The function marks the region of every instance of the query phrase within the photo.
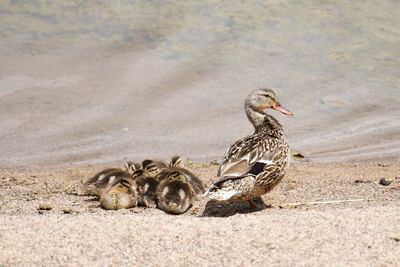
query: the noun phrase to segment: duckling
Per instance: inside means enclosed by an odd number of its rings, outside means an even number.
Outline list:
[[[183,159],[179,156],[173,156],[171,159],[170,164],[169,162],[169,167],[175,167],[184,168],[184,164]]]
[[[161,172],[159,175],[159,180],[163,180],[168,173],[175,172],[179,172],[186,177],[187,180],[193,189],[196,197],[203,194],[206,190],[205,189],[204,183],[194,174],[184,166],[184,162],[180,156],[173,156],[169,165],[170,167],[163,170]]]
[[[94,176],[83,182],[83,187],[84,195],[87,195],[100,197],[100,196],[105,187],[106,188],[108,184],[112,183],[114,179],[118,176],[130,175],[130,174],[124,171],[119,168],[107,168],[95,174]]]
[[[167,174],[158,187],[156,192],[157,204],[158,208],[168,213],[173,214],[181,214],[185,212],[192,206],[193,198],[195,194],[192,187],[188,181],[186,176],[182,172],[176,171],[172,171]]]
[[[136,187],[134,182],[130,176],[122,176],[117,178],[110,184],[107,187],[101,195],[100,200],[100,206],[104,209],[109,210],[126,209],[134,207],[137,205],[137,198]]]
[[[156,206],[156,199],[155,192],[158,186],[159,182],[156,177],[152,177],[148,176],[147,177],[145,173],[143,173],[136,180],[138,196],[138,205],[150,208],[155,208]]]
[[[123,170],[124,170],[131,174],[132,175],[136,171],[142,169],[142,168],[141,164],[135,162],[129,161],[128,160],[123,168]]]
[[[128,161],[123,168],[107,168],[97,173],[92,177],[83,182],[83,195],[88,195],[100,197],[101,193],[108,184],[112,183],[115,177],[128,174],[131,175],[137,170],[141,169],[141,165],[134,162]]]
[[[147,159],[142,162],[142,169],[143,169],[146,176],[151,177],[156,177],[161,170],[167,167],[167,165],[165,162],[161,161],[156,161]]]
[[[138,204],[145,207],[152,208],[156,208],[156,190],[159,183],[158,176],[159,172],[168,166],[163,162],[159,161],[148,160],[144,160],[142,164],[143,171],[135,173],[138,177],[136,180],[138,196]]]

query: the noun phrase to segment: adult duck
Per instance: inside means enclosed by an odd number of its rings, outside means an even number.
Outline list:
[[[205,196],[218,201],[229,201],[239,200],[249,202],[252,208],[256,207],[252,201],[253,198],[263,195],[274,188],[283,179],[289,164],[289,147],[283,132],[282,125],[272,116],[265,112],[268,109],[273,109],[290,116],[294,114],[281,106],[273,90],[269,89],[258,88],[250,92],[245,101],[245,111],[249,120],[253,125],[255,129],[254,133],[237,141],[230,145],[225,154],[218,171],[218,178],[204,195]]]

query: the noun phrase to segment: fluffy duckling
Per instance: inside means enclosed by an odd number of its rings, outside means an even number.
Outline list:
[[[123,168],[107,168],[97,173],[92,177],[83,182],[83,194],[88,195],[100,197],[103,190],[111,183],[112,183],[115,178],[119,176],[123,176],[127,174],[132,175],[138,170],[141,169],[141,165],[134,162],[128,161]]]
[[[144,160],[142,164],[143,170],[135,173],[138,177],[136,180],[138,196],[138,204],[145,207],[152,208],[156,208],[157,204],[156,203],[156,190],[159,184],[158,175],[161,171],[168,166],[163,162],[159,161],[148,160]]]
[[[168,213],[175,214],[181,214],[187,211],[192,206],[193,202],[199,198],[205,191],[204,183],[195,175],[187,169],[184,166],[182,158],[178,156],[173,156],[168,168],[162,170],[158,176],[160,183],[157,189],[156,196],[158,208]]]
[[[132,175],[138,170],[142,169],[142,168],[141,164],[135,162],[129,161],[127,161],[124,167],[123,166],[123,170],[124,170]]]
[[[175,167],[184,168],[184,163],[183,159],[179,156],[173,156],[171,159],[170,164],[169,162],[169,167]]]
[[[158,186],[159,182],[155,177],[150,177],[143,175],[138,178],[136,182],[137,186],[138,198],[138,205],[150,208],[155,208],[156,206],[156,197],[155,193]]]
[[[142,162],[142,168],[144,172],[145,175],[149,177],[155,177],[159,174],[161,170],[167,167],[167,165],[165,162],[161,161],[156,161],[147,159]]]
[[[182,173],[186,178],[189,184],[190,184],[194,191],[196,196],[204,194],[205,190],[205,187],[202,181],[194,174],[186,168],[185,169],[184,163],[181,157],[179,156],[173,156],[169,165],[170,167],[161,171],[159,180],[162,180],[167,173],[174,172],[176,171]]]
[[[100,197],[101,194],[106,187],[110,184],[119,176],[126,176],[126,175],[130,176],[130,174],[123,170],[119,168],[107,168],[97,173],[92,177],[87,180],[83,183],[84,190],[84,195],[87,195]]]
[[[181,214],[185,212],[192,206],[193,198],[195,194],[192,187],[188,181],[187,176],[181,172],[177,171],[172,171],[167,174],[158,187],[156,192],[157,204],[158,208],[168,213],[173,214]]]
[[[137,204],[137,200],[136,187],[134,182],[130,176],[122,176],[117,178],[110,184],[107,187],[101,195],[100,200],[100,205],[103,209],[110,210],[125,209],[135,207]]]

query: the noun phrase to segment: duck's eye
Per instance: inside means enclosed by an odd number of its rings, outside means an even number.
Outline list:
[[[121,187],[129,187],[129,183],[125,181],[121,181],[120,186]]]
[[[173,172],[172,174],[171,172],[171,177],[175,178],[179,176],[179,173],[177,172]]]
[[[261,95],[267,98],[273,98],[268,94],[263,94]]]

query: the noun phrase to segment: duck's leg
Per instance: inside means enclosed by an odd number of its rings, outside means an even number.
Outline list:
[[[254,203],[252,199],[249,199],[248,202],[252,210],[253,209],[257,209],[258,208],[256,204]]]

